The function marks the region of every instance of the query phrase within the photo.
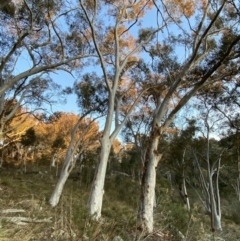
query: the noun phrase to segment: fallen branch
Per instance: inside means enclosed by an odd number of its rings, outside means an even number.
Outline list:
[[[26,211],[22,209],[8,209],[0,211],[0,213],[4,214],[13,213],[22,213]]]
[[[113,171],[112,170],[111,175],[117,174],[122,175],[129,177],[133,176],[126,173],[117,171]]]
[[[29,223],[51,223],[52,221],[52,217],[48,218],[40,219],[34,219],[26,217],[1,217],[1,219],[6,220],[6,221],[14,223],[18,225],[27,225]]]

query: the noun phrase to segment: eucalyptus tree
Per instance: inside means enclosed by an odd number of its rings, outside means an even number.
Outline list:
[[[1,31],[2,40],[1,45],[1,63],[0,67],[1,78],[0,95],[2,95],[17,82],[25,78],[47,71],[51,71],[55,72],[58,69],[70,71],[79,63],[79,60],[90,56],[94,56],[88,46],[84,45],[86,41],[79,41],[85,35],[80,33],[73,36],[67,24],[67,18],[73,11],[77,11],[78,5],[73,6],[69,3],[60,0],[42,1],[34,0],[36,1],[17,1],[12,3],[14,10],[14,14],[10,14],[6,11],[0,10]],[[19,67],[19,61],[23,61],[23,59],[27,59],[28,63],[24,66]],[[65,28],[60,27],[64,24],[66,24]],[[14,70],[18,66],[18,71]]]
[[[98,125],[92,120],[85,118],[79,118],[73,128],[71,132],[71,137],[70,142],[67,148],[66,153],[61,171],[60,176],[57,183],[55,188],[50,198],[49,202],[53,207],[57,205],[59,201],[62,191],[71,171],[73,170],[80,155],[82,155],[85,151],[89,150],[93,150],[97,145],[98,140],[101,134],[98,129]]]
[[[80,5],[85,15],[82,21],[86,23],[89,27],[89,32],[94,48],[98,55],[98,63],[101,69],[103,82],[106,90],[105,92],[107,101],[106,108],[106,115],[104,121],[104,125],[100,141],[101,145],[101,150],[96,169],[88,204],[90,216],[94,219],[98,220],[101,216],[102,203],[103,199],[105,178],[108,159],[112,144],[122,127],[125,123],[129,115],[136,105],[141,95],[145,91],[142,87],[141,82],[129,77],[131,71],[133,71],[139,58],[138,55],[143,46],[147,45],[154,37],[157,32],[164,28],[167,23],[163,21],[162,25],[155,28],[151,28],[140,31],[137,39],[133,39],[130,31],[137,27],[136,23],[142,19],[147,11],[152,7],[153,3],[150,1],[141,0],[143,1],[95,1],[92,4],[88,1],[80,1]],[[109,18],[103,20],[103,15]],[[124,112],[126,115],[120,115],[120,112]]]
[[[105,4],[104,7],[97,3],[93,4],[86,2],[80,2],[81,8],[82,11],[77,12],[72,15],[73,19],[69,15],[68,20],[71,32],[69,39],[74,39],[81,49],[82,45],[82,41],[77,35],[82,32],[88,44],[93,50],[97,52],[104,77],[106,89],[109,97],[107,110],[109,113],[107,118],[107,122],[103,138],[104,147],[102,153],[104,161],[103,162],[105,167],[111,144],[115,138],[120,129],[123,124],[117,124],[117,129],[111,139],[106,144],[106,135],[109,138],[111,126],[111,121],[113,117],[113,112],[118,113],[120,109],[119,105],[120,97],[125,97],[125,107],[126,105],[127,88],[131,87],[131,83],[126,84],[121,88],[121,92],[116,90],[123,84],[119,82],[122,77],[122,82],[124,82],[123,77],[126,67],[129,68],[135,63],[136,59],[135,54],[140,50],[141,46],[149,41],[154,34],[154,31],[148,31],[149,37],[147,37],[145,32],[145,39],[141,39],[141,43],[137,44],[129,34],[129,29],[123,24],[128,21],[132,22],[134,26],[135,19],[137,21],[144,14],[145,8],[148,8],[150,4],[145,1],[140,1],[137,3],[120,6],[118,2],[116,5],[102,1],[101,4]],[[106,32],[102,31],[102,27],[105,23],[102,20],[101,16],[97,15],[98,11],[104,12],[109,6],[109,16],[117,22],[115,26],[110,25],[106,28]],[[92,94],[97,94],[92,92],[92,85],[90,89],[86,88],[87,95],[91,96],[84,100],[87,103],[88,98],[92,98]],[[105,174],[100,177],[100,193],[102,193],[101,186],[104,181]],[[76,17],[79,18],[82,25],[75,25]],[[87,26],[84,30],[78,27],[83,25],[83,26]],[[97,205],[101,205],[101,198]],[[114,66],[111,74],[111,66]],[[90,27],[90,34],[87,28]],[[84,13],[85,17],[81,14]],[[68,149],[72,151],[70,147]],[[66,158],[69,160],[72,158]]]
[[[153,230],[153,216],[154,194],[156,175],[156,168],[162,156],[158,151],[159,140],[173,121],[177,114],[193,96],[197,94],[200,89],[214,83],[221,83],[222,79],[231,78],[238,74],[237,68],[233,68],[240,57],[239,52],[240,37],[239,32],[239,18],[237,14],[237,10],[233,7],[231,2],[225,1],[218,2],[214,1],[192,1],[188,8],[178,9],[178,11],[170,11],[173,1],[162,1],[159,11],[164,8],[166,12],[175,22],[175,26],[178,31],[170,35],[168,41],[166,39],[165,44],[156,43],[155,46],[146,49],[150,56],[155,58],[145,78],[150,79],[150,75],[159,77],[152,78],[159,86],[157,90],[157,99],[152,119],[151,129],[146,149],[141,189],[139,219],[138,217],[139,228],[151,233]],[[179,52],[180,47],[186,52],[180,58],[173,55],[174,51]],[[182,11],[184,17],[179,16]],[[193,22],[193,15],[197,16]],[[168,62],[164,61],[168,59]]]
[[[148,134],[149,129],[149,125],[151,121],[149,117],[152,110],[148,104],[150,103],[145,99],[143,97],[143,100],[139,102],[138,107],[131,114],[128,118],[125,125],[122,130],[121,133],[125,143],[129,144],[129,143],[133,145],[134,149],[128,151],[131,152],[134,157],[131,157],[131,154],[129,154],[131,159],[138,159],[136,160],[135,161],[135,168],[138,167],[136,166],[141,167],[143,163],[143,159],[141,158],[145,155],[144,154],[145,149],[144,149],[146,138]],[[134,173],[138,171],[139,175],[140,178],[141,176],[141,168],[138,168],[139,170],[133,170],[132,173]]]
[[[202,121],[202,134],[201,141],[195,141],[198,142],[203,142],[204,146],[201,151],[194,148],[194,144],[192,150],[196,166],[199,173],[199,177],[203,192],[205,196],[202,199],[201,196],[198,192],[198,195],[207,213],[209,214],[211,222],[211,229],[214,233],[215,230],[222,230],[221,221],[221,209],[220,194],[219,183],[220,169],[222,169],[222,155],[226,152],[226,148],[220,146],[218,141],[212,138],[210,138],[211,132],[214,132],[214,129],[217,128],[218,122],[222,121],[223,116],[215,113],[212,107],[203,99],[204,107],[200,115],[199,120]]]
[[[1,106],[0,125],[0,130],[2,141],[4,142],[3,147],[5,147],[15,142],[19,142],[19,139],[23,133],[19,133],[17,130],[19,126],[25,123],[29,117],[36,117],[35,125],[37,123],[37,119],[39,119],[39,113],[46,111],[47,106],[50,106],[58,101],[61,103],[61,99],[64,100],[60,90],[60,86],[55,83],[51,79],[47,78],[36,77],[36,78],[31,79],[31,81],[22,80],[17,83],[5,93],[4,98],[2,98]]]
[[[210,106],[212,107],[212,112],[214,111],[216,115],[222,115],[221,125],[218,130],[218,135],[221,140],[220,142],[222,146],[228,149],[223,160],[225,166],[224,179],[227,185],[233,186],[239,200],[240,200],[240,164],[239,141],[239,135],[240,125],[239,118],[240,96],[239,75],[234,75],[234,73],[238,71],[239,67],[236,65],[232,64],[232,69],[233,75],[225,78],[219,83],[214,83],[210,89],[208,85],[206,88],[204,88],[198,93],[197,98],[200,98],[200,102],[204,103],[203,100]]]
[[[77,96],[77,103],[81,111],[81,115],[72,123],[73,125],[69,138],[69,143],[68,143],[63,165],[61,171],[60,176],[53,192],[50,198],[49,202],[54,208],[59,202],[60,197],[65,184],[71,172],[75,166],[78,158],[81,155],[88,149],[89,150],[97,145],[95,143],[99,140],[101,133],[98,129],[98,125],[96,123],[96,119],[100,117],[105,113],[106,103],[105,89],[104,86],[98,77],[94,74],[85,74],[79,82],[76,81],[74,85],[74,91]],[[95,113],[96,117],[90,118],[86,116],[90,115],[94,115]]]
[[[25,0],[23,1],[1,1],[0,14],[1,47],[0,56],[0,116],[4,116],[4,103],[7,98],[8,93],[13,88],[20,88],[22,91],[18,97],[20,99],[25,98],[27,94],[30,99],[28,92],[31,89],[30,93],[34,94],[34,88],[47,85],[46,80],[50,83],[50,72],[55,72],[59,70],[63,70],[71,73],[81,63],[82,68],[84,65],[84,58],[97,56],[92,53],[92,49],[87,45],[84,32],[85,30],[84,26],[81,26],[81,31],[73,36],[67,21],[68,16],[78,9],[78,5],[73,6],[73,3],[58,0],[42,1],[37,0],[31,1]],[[0,139],[5,139],[3,131],[0,131]]]
[[[224,170],[224,175],[222,179],[224,180],[224,184],[230,187],[231,186],[234,190],[238,201],[240,201],[240,147],[240,139],[239,132],[231,128],[231,131],[227,132],[229,133],[223,137],[220,141],[221,146],[225,147],[227,150],[226,154],[222,162],[225,167]]]
[[[240,109],[239,110],[240,104],[240,95],[239,78],[237,75],[230,84],[226,83],[218,88],[216,96],[212,102],[212,95],[211,91],[208,98],[210,103],[213,107],[215,111],[223,115],[225,120],[223,124],[222,133],[222,138],[221,142],[223,146],[229,149],[227,153],[228,158],[227,159],[226,165],[228,169],[231,174],[229,179],[230,183],[228,184],[232,185],[237,195],[239,202],[240,200],[240,157],[239,142],[240,120],[239,122],[240,117],[239,113]]]
[[[186,122],[186,126],[181,128],[183,130],[176,130],[172,135],[172,137],[169,143],[169,147],[166,154],[162,160],[164,166],[169,169],[169,172],[172,173],[175,178],[175,183],[179,186],[177,187],[180,196],[182,200],[188,211],[191,209],[190,204],[190,199],[188,195],[187,186],[187,181],[193,177],[193,172],[192,157],[191,153],[192,145],[191,145],[193,141],[198,128],[196,124],[196,120],[192,119],[188,120],[187,118]]]
[[[25,174],[27,170],[27,166],[28,156],[29,154],[33,154],[34,148],[35,143],[36,145],[36,138],[35,131],[33,127],[32,127],[28,129],[27,129],[26,133],[22,136],[21,141],[22,142],[20,142],[23,147],[22,148],[24,152],[23,160],[24,168],[24,169]],[[33,155],[32,156],[32,162],[33,160]]]

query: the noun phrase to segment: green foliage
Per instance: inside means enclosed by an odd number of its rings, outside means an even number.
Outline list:
[[[18,227],[14,224],[2,221],[1,233],[2,237],[8,240],[32,240],[29,238],[33,238],[40,240],[63,240],[82,241],[86,240],[101,241],[105,240],[112,241],[114,237],[119,236],[124,240],[153,241],[152,236],[146,237],[139,235],[136,230],[136,216],[138,204],[140,186],[138,182],[133,181],[129,178],[120,175],[108,176],[106,180],[106,185],[104,197],[104,203],[102,212],[103,216],[100,222],[91,221],[88,215],[86,206],[90,186],[87,180],[81,179],[81,182],[70,179],[66,184],[62,197],[58,206],[53,209],[47,203],[56,182],[55,175],[49,172],[49,164],[45,166],[38,166],[36,171],[23,175],[15,170],[1,170],[0,186],[4,191],[0,197],[1,207],[3,210],[11,207],[26,209],[24,216],[40,219],[52,217],[52,223],[32,223],[21,227],[21,233],[17,229]],[[161,177],[157,181],[157,206],[154,211],[154,216],[156,223],[156,232],[162,232],[166,234],[173,235],[170,240],[175,241],[181,240],[178,233],[180,231],[183,235],[187,235],[187,241],[205,241],[207,236],[211,235],[208,216],[204,215],[202,210],[196,207],[199,206],[198,199],[191,199],[193,209],[190,217],[180,201],[176,191],[166,178]],[[239,214],[238,202],[231,197],[227,201],[223,196],[223,204],[228,213],[224,211],[223,220],[223,228],[222,237],[226,240],[238,240],[239,230]],[[82,174],[86,172],[84,168]],[[42,171],[40,175],[38,171]]]
[[[48,123],[53,123],[60,119],[60,118],[63,114],[63,112],[57,111],[58,112],[54,112],[52,115],[48,116],[45,117],[45,122]]]
[[[115,200],[115,198],[126,205],[137,208],[138,202],[138,196],[140,188],[139,184],[135,181],[132,180],[131,177],[127,177],[123,175],[119,174],[116,174],[106,180],[105,187],[106,192],[108,192],[111,198],[112,196]]]
[[[240,217],[239,212],[240,214],[240,208],[239,201],[235,200],[237,201],[231,203],[231,205],[229,205],[229,213],[227,217],[229,219],[232,221],[233,221],[238,225],[240,225]]]
[[[52,145],[52,148],[57,148],[55,149],[62,148],[66,148],[65,142],[63,138],[64,137],[57,136]]]
[[[187,231],[189,215],[187,211],[182,204],[183,203],[177,202],[173,202],[169,204],[168,209],[169,215],[169,219],[167,220],[167,224],[169,224],[174,227],[175,227],[183,233],[184,233]]]
[[[22,137],[21,141],[22,145],[27,146],[32,146],[34,145],[36,141],[36,137],[34,128],[29,128],[26,132]]]
[[[239,34],[237,33],[232,32],[228,32],[224,34],[223,33],[221,40],[221,44],[219,54],[221,58],[225,53],[226,55],[226,53],[232,42],[233,41],[238,37],[239,37]]]
[[[5,99],[4,104],[5,115],[9,115],[12,111],[15,105],[18,104],[17,100],[14,98],[10,98],[12,99]]]
[[[141,167],[141,161],[139,153],[134,147],[132,150],[126,151],[125,155],[122,159],[121,163],[120,164],[120,171],[124,172],[125,173],[130,175],[134,174],[134,176],[137,176],[139,171]]]
[[[79,36],[77,31],[73,31],[67,36],[67,40],[74,42],[79,49],[81,49],[85,46],[83,46],[82,36]]]
[[[93,170],[92,166],[89,165],[89,166],[85,166],[83,167],[81,172],[80,175],[80,182],[86,183],[85,184],[86,186],[90,186],[93,180],[94,176],[94,168]],[[88,165],[88,163],[86,164]]]
[[[34,23],[37,25],[35,26],[40,26],[43,24],[44,24],[45,17],[44,17],[47,13],[52,11],[53,12],[57,11],[62,6],[61,1],[51,0],[42,0],[44,1],[36,0],[32,0],[30,1],[24,1],[24,3],[22,4],[20,4],[17,14],[18,14],[18,19],[22,21],[25,25],[27,23],[26,19],[31,20],[31,17],[33,17]]]
[[[82,76],[82,80],[79,82],[75,82],[74,85],[74,91],[78,98],[77,103],[79,107],[83,113],[87,111],[93,111],[103,113],[105,112],[107,100],[106,97],[106,89],[102,81],[96,74],[97,73],[94,73],[90,74],[86,74]]]
[[[66,88],[62,90],[62,93],[65,95],[69,95],[73,93],[73,89],[70,87],[64,87]]]
[[[159,192],[159,195],[165,194],[169,192],[171,189],[171,183],[165,178],[161,176],[161,173],[157,180],[156,187],[156,191]]]
[[[8,15],[12,17],[14,17],[15,11],[15,7],[14,3],[8,1],[4,1],[7,2],[2,4],[1,2],[0,12],[1,10],[2,12],[7,14]],[[4,2],[3,0],[2,2]],[[10,3],[7,3],[8,2]]]
[[[138,35],[138,40],[139,42],[143,42],[147,40],[152,34],[154,29],[152,28],[147,28],[143,29],[140,29]],[[152,36],[152,40],[154,37],[155,36]]]
[[[38,157],[36,159],[36,163],[41,166],[49,165],[51,158],[51,154],[49,153],[43,153]]]

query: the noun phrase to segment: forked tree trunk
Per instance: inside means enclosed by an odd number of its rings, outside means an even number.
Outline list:
[[[139,206],[138,211],[138,229],[139,229],[148,233],[152,233],[154,225],[153,215],[155,196],[156,174],[156,169],[159,162],[162,156],[161,154],[158,154],[158,147],[159,139],[160,135],[155,133],[154,134],[154,130],[153,133],[150,138],[145,156],[145,158],[142,177],[141,188],[141,193]]]
[[[214,190],[213,184],[212,180],[212,177],[210,177],[209,182],[209,190],[210,202],[210,206],[211,214],[210,212],[211,217],[211,221],[212,231],[214,232],[216,230],[220,231],[222,230],[221,221],[221,210],[218,203],[219,199],[219,194],[217,193],[217,189],[215,193]],[[211,174],[210,174],[211,176],[213,175]],[[215,194],[216,193],[216,196]]]
[[[224,154],[225,149],[223,149],[219,156],[219,157],[215,163],[211,165],[210,162],[210,155],[209,157],[210,151],[210,136],[209,138],[210,132],[210,127],[206,118],[205,123],[207,130],[207,151],[206,155],[207,167],[208,178],[209,184],[209,194],[211,205],[211,224],[213,233],[216,230],[222,231],[221,220],[221,206],[220,202],[219,183],[219,174],[221,159],[223,152]],[[213,179],[214,174],[216,175],[215,184],[215,188],[213,184]],[[216,170],[215,168],[216,165]]]
[[[219,175],[221,160],[223,154],[225,150],[225,149],[222,150],[217,160],[212,164],[211,165],[210,158],[210,126],[208,122],[207,123],[208,114],[205,120],[205,124],[207,132],[207,137],[206,156],[205,160],[207,164],[207,175],[206,180],[204,176],[197,157],[196,153],[194,153],[195,158],[197,166],[199,171],[201,184],[206,196],[206,202],[204,203],[203,204],[206,210],[210,217],[211,223],[211,229],[213,233],[216,230],[220,231],[222,230],[221,221],[221,205],[220,201],[219,180]]]
[[[200,178],[201,183],[205,197],[205,204],[201,198],[199,193],[195,190],[201,201],[207,213],[210,217],[211,221],[211,227],[212,231],[218,230],[220,231],[222,230],[221,223],[221,206],[220,201],[219,186],[218,182],[219,172],[221,157],[224,151],[225,150],[223,150],[219,157],[216,170],[212,170],[212,168],[208,160],[207,175],[207,179],[206,181],[204,177],[198,161],[196,155],[195,156],[196,164],[197,162]],[[213,176],[216,175],[215,184],[214,186],[213,182]]]
[[[213,221],[213,229],[214,227],[213,231],[218,230],[218,231],[222,231],[221,218],[221,209],[219,213],[218,206],[215,202],[215,199],[213,202],[212,208],[213,207],[212,217]]]
[[[102,203],[103,199],[104,189],[105,178],[108,160],[109,155],[111,147],[111,142],[109,138],[105,138],[103,137],[101,141],[102,148],[101,149],[98,166],[96,167],[95,174],[89,199],[88,203],[89,213],[92,219],[97,220],[99,220],[101,216]]]

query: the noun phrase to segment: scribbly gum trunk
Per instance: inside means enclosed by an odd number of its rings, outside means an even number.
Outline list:
[[[101,218],[101,213],[102,205],[104,190],[104,185],[105,179],[108,160],[109,155],[111,147],[111,141],[107,138],[103,138],[101,141],[102,146],[98,165],[96,168],[95,175],[93,182],[91,191],[88,204],[89,212],[89,214],[93,220],[98,220]]]
[[[153,217],[154,205],[155,196],[156,174],[156,169],[159,162],[162,156],[161,154],[158,154],[158,145],[160,137],[158,128],[154,129],[147,146],[147,150],[145,156],[142,178],[141,187],[141,193],[139,206],[138,213],[138,229],[139,229],[148,233],[152,232],[154,223]]]

